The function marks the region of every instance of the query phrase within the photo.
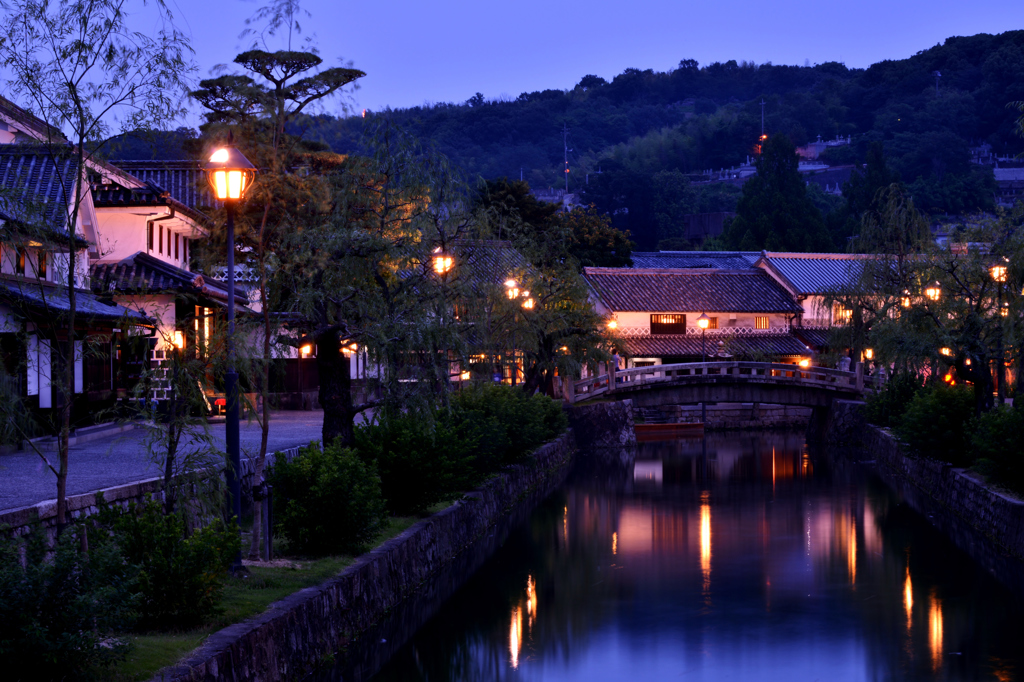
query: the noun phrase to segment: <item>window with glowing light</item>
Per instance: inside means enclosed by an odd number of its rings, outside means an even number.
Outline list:
[[[653,335],[676,334],[686,334],[686,314],[652,314],[650,317],[650,332]]]
[[[762,330],[766,330],[770,328],[769,316],[755,316],[755,329]]]

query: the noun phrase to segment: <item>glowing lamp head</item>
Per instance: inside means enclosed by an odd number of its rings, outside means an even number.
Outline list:
[[[464,371],[460,373],[460,380],[462,381],[466,381],[470,380],[470,376],[471,376],[469,371]]]
[[[697,319],[697,324],[700,329],[705,330],[709,328],[710,318],[703,312]]]
[[[234,146],[227,146],[216,149],[211,155],[205,169],[208,181],[216,199],[223,201],[236,201],[241,199],[251,184],[257,171],[255,166],[250,162]]]
[[[864,356],[866,360],[873,360],[874,356],[873,349],[869,348],[867,348],[864,352]]]
[[[531,310],[535,307],[535,300],[529,297],[529,292],[526,292],[525,295],[527,298],[523,301],[522,306],[524,309]]]
[[[1006,266],[1000,265],[995,265],[990,268],[990,274],[993,280],[997,282],[1006,282],[1007,276],[1007,270]]]
[[[616,320],[610,320],[607,324],[607,328],[610,330],[614,331],[618,328],[618,324]]]
[[[184,335],[182,331],[174,331],[172,341],[174,346],[180,350],[184,348],[185,342]]]
[[[953,353],[951,348],[947,347],[943,347],[939,349],[939,353],[944,356],[948,357],[952,356]]]
[[[454,262],[453,257],[445,253],[438,247],[434,252],[432,259],[433,269],[436,274],[442,275],[447,273],[453,268]]]
[[[312,351],[312,347],[309,343],[305,345],[301,346],[300,351],[301,357],[310,357]]]
[[[930,300],[934,301],[938,301],[941,297],[941,290],[937,283],[936,284],[925,289],[925,296]]]
[[[800,360],[798,364],[802,368],[808,368],[810,365],[810,360],[806,358]]]
[[[506,288],[508,297],[511,301],[519,297],[520,291],[517,282],[513,279],[508,279],[504,284]]]

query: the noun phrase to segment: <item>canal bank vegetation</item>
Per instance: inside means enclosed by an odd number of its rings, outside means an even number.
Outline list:
[[[123,509],[104,507],[100,513],[69,526],[52,545],[41,531],[20,539],[0,537],[0,664],[17,679],[145,679],[195,648],[213,631],[257,614],[282,597],[333,577],[364,551],[403,531],[425,515],[438,511],[508,464],[517,462],[567,429],[566,417],[557,401],[507,386],[481,385],[455,395],[448,406],[387,414],[357,430],[355,447],[311,445],[289,462],[282,461],[271,472],[280,538],[274,545],[280,560],[268,565],[250,565],[247,576],[229,576],[229,570],[242,542],[218,517],[197,525],[186,503],[170,514],[157,499]]]
[[[945,246],[936,245],[906,189],[898,183],[880,190],[865,215],[857,247],[867,253],[886,255],[864,257],[856,283],[833,290],[826,301],[847,323],[833,331],[832,348],[847,349],[853,360],[864,361],[870,371],[887,377],[886,387],[867,400],[866,417],[873,424],[894,429],[912,453],[971,468],[988,477],[994,484],[1024,493],[1024,453],[1018,442],[1024,419],[1024,204],[993,219],[967,221],[952,232]]]

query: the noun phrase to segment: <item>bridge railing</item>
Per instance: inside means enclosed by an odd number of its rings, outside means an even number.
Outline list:
[[[882,377],[865,375],[860,371],[846,371],[822,367],[803,367],[793,364],[733,361],[728,362],[684,363],[650,366],[615,371],[616,389],[682,381],[691,378],[696,381],[706,381],[708,377],[734,377],[742,381],[795,384],[859,392],[874,390],[883,384]],[[609,392],[609,374],[603,374],[574,382],[573,399],[585,399]]]

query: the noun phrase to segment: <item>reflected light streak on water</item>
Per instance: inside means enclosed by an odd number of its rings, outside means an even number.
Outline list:
[[[708,502],[709,498],[709,494],[706,490],[701,496],[702,503],[700,509],[700,561],[703,579],[703,590],[705,595],[709,594],[710,588],[711,556],[711,510]]]
[[[857,560],[857,548],[856,525],[855,520],[851,519],[848,538],[848,566],[851,584],[856,584]]]
[[[943,616],[941,604],[933,591],[930,596],[929,619],[929,646],[932,656],[932,665],[934,670],[938,670],[942,663],[943,655]]]
[[[522,609],[517,605],[512,611],[510,627],[509,640],[510,661],[513,668],[518,668],[519,660],[519,655],[522,643]]]
[[[906,567],[906,575],[904,583],[903,597],[905,610],[907,619],[907,628],[908,632],[911,630],[912,624],[913,598],[912,583],[909,570],[909,566]]]
[[[613,532],[612,537],[612,554],[617,555],[618,536],[618,532]]]

